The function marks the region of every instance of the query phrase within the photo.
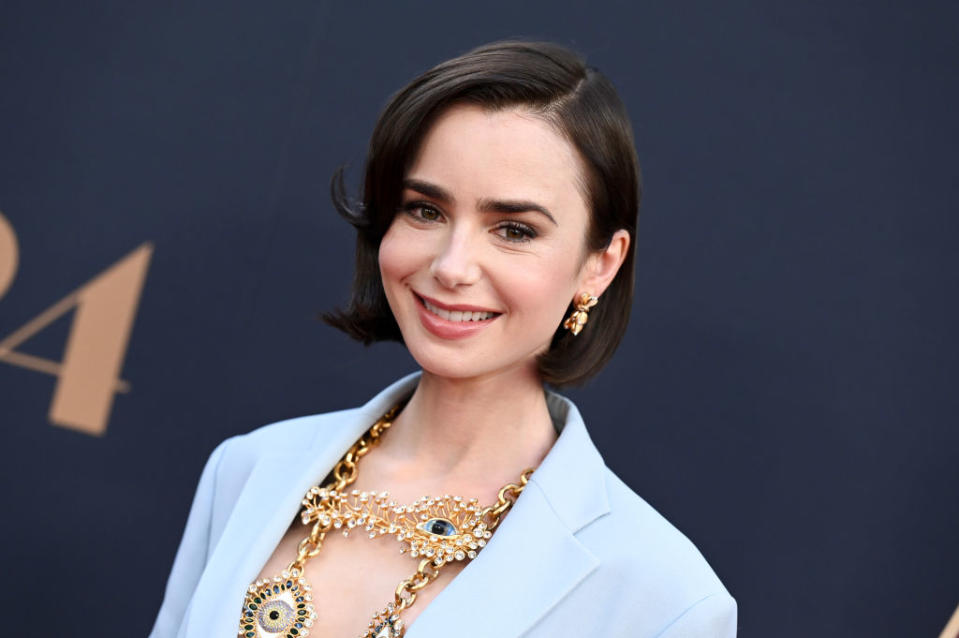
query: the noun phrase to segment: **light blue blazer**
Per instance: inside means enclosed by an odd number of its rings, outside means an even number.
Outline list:
[[[548,405],[560,436],[486,547],[421,613],[407,629],[406,638],[423,638],[602,637],[724,638],[736,635],[737,605],[694,545],[608,469],[589,437],[579,412],[569,400],[548,392]],[[301,498],[309,487],[323,480],[340,457],[377,418],[416,387],[417,373],[399,380],[360,408],[281,421],[224,441],[215,450],[204,468],[151,638],[233,638],[246,588],[258,575],[299,510]]]

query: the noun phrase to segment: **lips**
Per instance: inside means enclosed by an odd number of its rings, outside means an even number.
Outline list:
[[[484,330],[496,320],[502,313],[497,312],[473,306],[463,305],[450,306],[440,305],[438,301],[425,298],[418,294],[414,293],[417,303],[419,317],[424,328],[436,336],[445,339],[456,339],[465,338]]]

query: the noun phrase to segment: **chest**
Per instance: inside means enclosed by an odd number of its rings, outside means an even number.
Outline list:
[[[401,545],[394,537],[386,535],[370,539],[362,529],[356,529],[346,537],[338,531],[330,531],[318,555],[308,561],[305,570],[306,579],[311,585],[316,618],[310,630],[310,636],[357,636],[366,631],[375,614],[393,600],[398,585],[416,572],[420,560],[400,551]],[[299,543],[307,535],[309,528],[296,521],[284,535],[273,554],[264,565],[257,579],[271,578],[285,570],[296,555]],[[417,592],[414,604],[401,613],[404,622],[408,627],[464,567],[466,563],[451,563],[444,566],[436,580]]]

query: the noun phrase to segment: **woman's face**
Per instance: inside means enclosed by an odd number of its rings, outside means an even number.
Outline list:
[[[582,181],[580,161],[573,147],[547,123],[521,109],[487,111],[472,105],[456,105],[443,112],[427,133],[404,183],[401,205],[380,245],[379,264],[386,295],[409,351],[424,370],[440,376],[463,379],[506,373],[536,374],[535,356],[546,350],[571,300],[584,290],[598,295],[600,291],[582,287],[590,282],[585,240],[590,213],[579,187]]]

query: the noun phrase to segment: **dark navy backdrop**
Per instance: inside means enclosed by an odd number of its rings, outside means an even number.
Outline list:
[[[636,298],[630,331],[612,365],[589,386],[573,392],[610,467],[697,543],[739,602],[741,636],[935,636],[959,603],[959,478],[957,282],[957,6],[953,3],[568,2],[392,3],[210,1],[197,3],[5,2],[0,7],[0,210],[16,234],[20,265],[0,305],[0,341],[146,241],[154,250],[120,374],[131,390],[116,396],[105,434],[95,437],[49,423],[55,377],[0,360],[0,421],[3,427],[5,506],[2,547],[8,632],[85,636],[145,636],[152,623],[202,464],[218,440],[278,419],[357,405],[415,364],[396,344],[364,348],[314,321],[315,313],[344,301],[351,272],[352,231],[333,214],[326,191],[333,168],[347,160],[355,183],[373,122],[388,95],[419,71],[483,42],[514,35],[552,39],[579,49],[617,84],[632,116],[647,189],[640,216]],[[73,316],[68,312],[16,349],[59,362]]]

